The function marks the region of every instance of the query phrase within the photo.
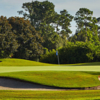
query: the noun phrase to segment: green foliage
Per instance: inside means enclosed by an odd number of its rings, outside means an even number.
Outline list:
[[[80,8],[78,12],[77,10],[74,20],[76,21],[77,25],[77,30],[75,35],[77,36],[77,40],[80,41],[85,41],[83,42],[90,41],[98,41],[98,34],[97,36],[98,32],[98,29],[97,20],[94,16],[93,18],[93,11],[88,10],[90,9],[84,8]]]
[[[0,56],[1,58],[12,57],[12,56],[18,58],[30,59],[32,60],[37,59],[43,52],[42,47],[41,43],[42,45],[43,40],[41,36],[40,35],[31,24],[29,20],[25,20],[24,18],[14,17],[12,17],[8,19],[5,17],[1,16],[0,19]]]
[[[70,28],[69,30],[70,24],[71,20],[72,22],[73,16],[70,15],[66,10],[60,11],[60,13],[59,15],[56,11],[55,13],[54,7],[55,7],[53,3],[48,1],[38,2],[40,1],[33,1],[35,2],[31,1],[33,2],[23,3],[22,9],[23,7],[23,10],[19,11],[18,12],[18,13],[23,15],[25,19],[29,19],[31,23],[35,28],[41,35],[43,37],[43,41],[42,45],[44,48],[48,48],[48,50],[56,49],[65,45],[66,45],[67,39],[69,35],[71,32]]]
[[[95,61],[99,61],[99,51],[100,45],[95,45],[95,43],[88,42],[84,43],[86,42],[77,42],[75,43],[69,42],[68,41],[67,46],[64,47],[59,49],[59,53],[60,63],[62,64],[66,64],[79,63],[90,62]],[[41,61],[51,63],[57,63],[57,58],[55,52],[51,52],[47,54],[41,56]]]
[[[33,59],[31,60],[38,58],[41,53],[42,55],[43,50],[42,52],[42,47],[41,42],[42,44],[42,39],[39,34],[35,29],[30,23],[28,20],[24,20],[24,18],[14,17],[9,18],[8,20],[12,27],[12,31],[14,31],[16,36],[16,39],[18,42],[19,47],[18,48],[16,52],[15,52],[13,57],[25,59]]]
[[[40,61],[48,63],[57,63],[57,59],[56,52],[54,49],[49,52],[43,55],[41,55],[40,60]]]
[[[18,12],[18,13],[23,15],[25,19],[30,19],[31,23],[36,29],[37,30],[39,30],[39,26],[40,28],[42,24],[43,25],[45,23],[51,23],[52,17],[53,17],[55,12],[54,9],[54,4],[52,2],[46,1],[41,2],[37,1],[32,2],[34,1],[26,3],[23,3],[22,9],[23,7],[24,11],[23,10],[19,11]]]
[[[6,17],[1,16],[0,19],[0,58],[10,57],[9,56],[9,55],[15,52],[18,47],[18,45],[16,41],[16,37],[13,31],[12,32],[12,27],[9,23],[9,22]]]

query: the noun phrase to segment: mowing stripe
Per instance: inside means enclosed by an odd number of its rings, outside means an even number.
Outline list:
[[[28,66],[27,67],[25,66],[26,67],[15,66],[11,67],[5,66],[6,67],[2,66],[0,68],[0,73],[10,72],[14,72],[25,71],[93,71],[100,72],[100,66],[32,66],[34,67],[30,66],[32,67]]]

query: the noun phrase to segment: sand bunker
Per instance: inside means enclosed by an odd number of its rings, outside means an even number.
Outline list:
[[[0,90],[14,90],[12,89],[17,90],[39,90],[52,89],[58,89],[56,88],[47,86],[33,83],[28,82],[19,80],[17,79],[8,78],[4,77],[0,77]]]
[[[60,88],[47,86],[34,83],[30,83],[30,82],[23,81],[16,79],[4,77],[0,77],[0,90],[97,90],[98,89],[99,91],[100,87],[100,86],[96,87],[91,87],[89,88],[90,87],[86,88]]]

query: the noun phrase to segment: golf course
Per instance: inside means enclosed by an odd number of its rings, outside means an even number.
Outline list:
[[[44,100],[52,99],[53,100],[95,100],[99,100],[100,98],[100,80],[99,82],[98,77],[100,74],[100,63],[98,62],[92,63],[88,63],[68,64],[52,64],[42,63],[28,60],[9,58],[5,58],[7,59],[0,59],[0,100]]]

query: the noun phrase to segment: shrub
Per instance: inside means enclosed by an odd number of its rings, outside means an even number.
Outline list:
[[[58,52],[59,50],[59,56],[60,62],[61,64],[65,64],[80,63],[89,62],[96,61],[96,58],[99,62],[100,54],[99,50],[100,46],[96,45],[94,44],[96,43],[86,42],[80,42],[72,43],[70,42],[66,44],[68,45],[64,47],[59,49]],[[56,51],[52,51],[46,54],[41,56],[41,60],[40,61],[48,63],[58,63],[57,60]]]
[[[47,54],[42,55],[41,54],[40,61],[47,63],[57,63],[56,51],[53,49],[53,50],[47,53]]]

